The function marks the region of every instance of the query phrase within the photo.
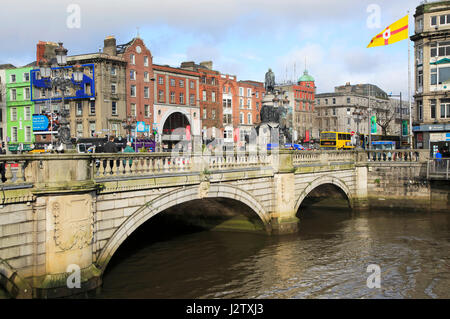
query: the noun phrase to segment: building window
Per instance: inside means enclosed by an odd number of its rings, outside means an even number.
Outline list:
[[[115,66],[111,66],[111,74],[112,76],[116,76],[116,67]]]
[[[158,77],[158,83],[161,85],[165,84],[164,83],[164,78],[162,77]]]
[[[240,113],[240,124],[244,124],[244,113]]]
[[[432,119],[436,119],[436,100],[430,100],[430,109],[431,117]]]
[[[207,109],[203,109],[203,118],[204,120],[207,119]]]
[[[137,104],[131,103],[130,107],[131,113],[130,111],[131,115],[132,116],[136,117],[137,116],[136,109],[136,105]]]
[[[213,91],[212,94],[212,102],[216,102],[216,92]]]
[[[174,79],[170,79],[170,86],[175,87],[176,85],[175,80]]]
[[[432,16],[431,19],[431,26],[437,26],[437,16]]]
[[[116,94],[116,84],[111,84],[111,94]]]
[[[441,15],[440,18],[440,25],[442,25],[449,24],[450,22],[450,15]]]
[[[17,99],[17,93],[16,89],[11,89],[11,101],[16,101]]]
[[[206,80],[206,76],[202,76],[201,81],[204,85],[205,84],[207,83]]]
[[[30,88],[24,88],[24,98],[25,100],[29,100],[30,98]]]
[[[192,89],[196,88],[195,87],[194,81],[191,81],[190,84],[190,88]]]
[[[418,119],[421,120],[422,120],[423,116],[422,103],[422,101],[418,101],[417,103],[418,107]]]
[[[149,80],[149,74],[146,70],[144,73],[144,81],[148,82]]]
[[[132,54],[130,56],[130,63],[134,65],[135,63],[135,56],[136,55]]]
[[[347,98],[347,104],[350,104],[351,102],[351,98]]]
[[[111,131],[113,136],[118,136],[119,134],[118,128],[118,124],[116,123],[111,123]]]
[[[337,115],[336,114],[336,109],[335,108],[331,109],[333,110],[333,116]]]
[[[23,76],[24,82],[29,82],[29,73],[24,73]]]
[[[131,93],[130,91],[131,97],[136,97],[136,85],[131,85]]]
[[[149,98],[149,87],[144,87],[144,98]]]
[[[450,42],[441,42],[439,43],[432,43],[430,46],[431,49],[430,50],[431,57],[437,57],[437,56],[441,57],[450,56]]]
[[[328,99],[325,99],[325,104],[328,105]]]
[[[256,110],[259,111],[259,102],[256,102]]]
[[[25,126],[25,142],[31,142],[32,136],[32,131],[31,126]]]
[[[10,82],[12,83],[16,83],[16,75],[15,74],[11,74],[10,77]]]
[[[17,142],[18,140],[18,131],[17,127],[12,127],[11,130],[11,142]]]
[[[184,104],[184,93],[180,93],[179,96],[179,98],[180,104]]]
[[[90,114],[95,114],[95,101],[90,101]]]
[[[213,109],[212,112],[212,119],[214,120],[216,117],[216,110]]]
[[[252,107],[251,99],[248,99],[247,101],[247,105],[250,110]]]
[[[112,115],[117,115],[117,102],[113,101],[112,104]]]
[[[239,104],[240,108],[243,108],[243,103],[244,105],[243,100],[241,97],[240,100]]]
[[[430,84],[432,85],[436,85],[437,83],[437,68],[435,68],[430,70],[430,77],[431,75]]]
[[[195,94],[190,94],[190,105],[195,105]]]
[[[93,137],[95,136],[96,132],[96,126],[95,122],[90,122],[89,124],[90,136]]]
[[[248,88],[247,91],[247,97],[250,97],[251,95],[251,89]]]
[[[82,114],[82,102],[77,102],[76,113],[77,116],[81,116]]]
[[[202,92],[203,96],[203,101],[207,101],[207,92],[205,91]]]
[[[136,74],[135,70],[130,70],[130,80],[136,80]]]
[[[213,78],[215,77],[211,78],[211,85],[215,85],[215,78]]]
[[[423,87],[423,70],[418,70],[417,81],[417,85],[419,88]]]
[[[252,117],[251,113],[248,113],[247,116],[247,121],[248,123],[246,124],[252,124]]]
[[[163,90],[159,90],[158,93],[158,100],[159,102],[163,102],[164,100],[164,92]]]
[[[332,102],[333,100],[333,104],[336,104],[336,98],[333,98]]]
[[[146,118],[150,117],[150,106],[148,105],[144,105],[145,117],[148,117]]]
[[[144,56],[144,66],[146,66],[146,67],[149,65],[148,62],[149,64],[148,60],[148,56]]]
[[[241,87],[239,89],[239,96],[243,96],[244,95],[243,92],[244,89]]]
[[[184,80],[179,80],[179,86],[180,88],[184,88]]]
[[[82,123],[77,123],[76,129],[77,133],[76,132],[77,136],[78,137],[82,137],[83,135],[83,127]]]
[[[25,120],[31,120],[31,107],[27,106],[26,108],[25,106]]]
[[[259,92],[255,92],[256,99],[257,98],[259,98]]]
[[[170,103],[174,104],[175,102],[175,92],[170,92]]]

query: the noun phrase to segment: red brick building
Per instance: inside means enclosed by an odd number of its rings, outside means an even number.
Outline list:
[[[146,46],[141,38],[137,37],[125,44],[116,46],[117,56],[121,57],[127,62],[126,75],[126,92],[127,107],[126,114],[133,119],[133,121],[145,122],[146,125],[149,125],[150,132],[138,133],[138,136],[151,135],[154,121],[154,115],[152,111],[154,103],[154,85],[153,58],[150,51]],[[112,36],[105,39],[105,48],[107,45],[107,41],[111,41],[111,47],[115,45],[115,40]]]
[[[171,149],[173,145],[182,140],[190,139],[186,134],[186,128],[189,132],[190,138],[199,140],[201,136],[200,103],[199,105],[200,88],[199,81],[200,77],[198,72],[167,66],[153,64],[154,78],[154,104],[153,109],[155,128],[157,129],[163,148]],[[183,134],[178,134],[179,130],[175,131],[175,129],[184,129]]]
[[[212,69],[213,64],[210,60],[206,62],[202,62],[198,65],[193,62],[184,62],[181,64],[181,68],[197,72],[200,78],[199,97],[202,131],[203,140],[208,140],[212,138],[221,138],[223,135],[218,133],[223,131],[222,106],[222,102],[219,81],[221,73]]]

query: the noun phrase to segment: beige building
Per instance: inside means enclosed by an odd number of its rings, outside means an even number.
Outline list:
[[[346,85],[335,87],[335,92],[331,93],[316,94],[316,108],[317,112],[316,123],[320,131],[335,131],[367,135],[369,132],[369,121],[372,116],[376,116],[377,120],[377,131],[376,135],[381,135],[400,136],[401,130],[401,120],[409,118],[409,105],[406,101],[402,101],[402,107],[400,107],[400,101],[395,99],[391,99],[388,94],[375,85],[371,84],[362,84],[352,85],[346,82]]]
[[[450,20],[450,1],[437,1],[418,5],[414,16],[415,22],[415,33],[411,38],[414,43],[415,61],[414,65],[415,79],[415,97],[417,104],[417,122],[413,128],[417,148],[432,148],[435,152],[438,148],[445,155],[450,156],[449,148],[450,140]]]
[[[121,124],[126,120],[126,95],[125,74],[127,62],[122,57],[113,56],[103,53],[95,53],[68,57],[68,64],[95,64],[94,73],[96,93],[94,98],[83,100],[70,101],[70,119],[71,135],[74,137],[104,137],[108,135],[120,136],[124,137],[127,134]]]
[[[65,108],[70,110],[69,117],[70,134],[72,138],[91,137],[104,137],[109,135],[122,136],[126,134],[122,124],[126,118],[126,98],[125,75],[127,62],[123,58],[102,52],[97,53],[67,56],[67,66],[82,65],[85,76],[89,81],[83,81],[82,85],[76,88],[71,88],[66,91],[64,100]],[[52,112],[60,113],[61,108],[61,98],[62,94],[61,90],[43,88],[42,81],[38,69],[31,71],[33,99],[35,103],[35,113]],[[57,45],[51,42],[39,42],[37,52],[38,64],[40,59],[54,60],[55,55],[54,50]],[[41,134],[39,142],[45,143],[52,141],[50,134]],[[69,78],[72,70],[69,68]]]

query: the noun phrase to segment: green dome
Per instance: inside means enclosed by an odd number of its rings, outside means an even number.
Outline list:
[[[313,77],[309,75],[307,70],[305,70],[303,76],[299,78],[298,82],[313,82],[315,81]]]

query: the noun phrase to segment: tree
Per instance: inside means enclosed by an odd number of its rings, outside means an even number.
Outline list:
[[[389,108],[378,108],[375,110],[376,120],[377,125],[381,126],[383,136],[387,136],[390,130],[390,127],[391,123],[395,118],[395,112],[392,108],[388,107]]]

